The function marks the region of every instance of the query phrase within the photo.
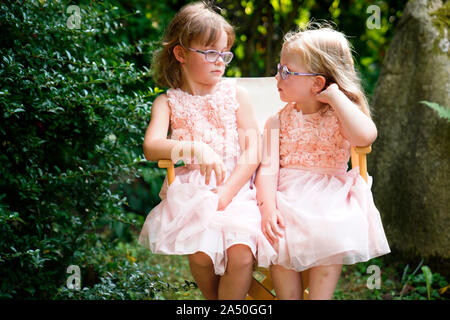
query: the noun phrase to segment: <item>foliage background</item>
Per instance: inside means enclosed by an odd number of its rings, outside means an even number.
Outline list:
[[[133,299],[202,298],[191,280],[186,261],[177,257],[156,257],[136,245],[136,238],[148,211],[159,202],[158,194],[165,173],[144,159],[141,147],[153,100],[162,89],[156,87],[148,72],[152,55],[171,18],[187,1],[146,1],[142,0],[88,1],[56,1],[36,0],[0,3],[1,48],[0,53],[0,213],[0,298],[39,299]],[[332,21],[337,29],[347,34],[355,49],[355,59],[369,97],[378,77],[380,65],[404,5],[404,1],[330,0],[276,1],[216,0],[222,14],[236,27],[235,59],[227,70],[227,76],[263,76],[274,75],[283,35],[297,25],[302,26],[311,19]],[[80,266],[83,289],[79,292],[66,288],[67,267],[72,264]],[[367,7],[374,3],[381,9],[381,28],[371,30],[366,27]],[[71,4],[80,7],[80,29],[71,29],[66,26],[71,14],[66,11]],[[345,292],[337,290],[337,298],[346,298]],[[440,277],[439,288],[448,284]]]

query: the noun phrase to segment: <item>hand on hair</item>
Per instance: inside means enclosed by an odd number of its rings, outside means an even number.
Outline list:
[[[320,92],[319,91],[316,95],[316,99],[320,102],[326,104],[333,105],[334,98],[338,95],[342,93],[342,91],[341,91],[336,83],[331,83],[331,84]]]

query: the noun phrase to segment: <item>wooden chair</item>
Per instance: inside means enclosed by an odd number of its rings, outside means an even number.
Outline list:
[[[249,91],[258,120],[260,129],[264,128],[265,121],[269,116],[273,114],[285,105],[285,102],[280,101],[276,85],[276,81],[274,77],[262,77],[260,78],[236,78],[238,84],[244,87]],[[273,288],[269,269],[260,268],[256,268],[253,277],[251,286],[246,299],[249,300],[271,300],[276,299]],[[351,147],[351,164],[353,168],[359,166],[360,174],[367,183],[367,167],[366,154],[371,153],[371,146],[366,147]],[[157,165],[161,168],[166,168],[169,186],[174,181],[175,177],[174,163],[170,160],[159,160]],[[303,299],[307,299],[308,295],[309,272],[307,270],[302,273],[302,279],[305,290]]]

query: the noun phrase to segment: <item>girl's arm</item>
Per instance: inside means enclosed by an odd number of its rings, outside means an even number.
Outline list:
[[[367,146],[372,144],[375,140],[377,136],[377,130],[375,125],[371,118],[361,111],[359,107],[348,98],[339,88],[336,84],[332,84],[316,96],[318,100],[323,103],[326,103],[332,106],[336,113],[341,125],[341,132],[350,142],[354,146]]]
[[[156,98],[152,105],[151,112],[151,119],[146,131],[143,144],[143,147],[145,158],[150,161],[157,161],[161,159],[171,159],[171,154],[174,147],[178,146],[180,142],[176,140],[167,139],[167,135],[169,128],[170,110],[168,104],[167,95],[163,94]]]
[[[170,110],[167,97],[164,93],[155,99],[152,106],[150,122],[145,134],[143,145],[144,154],[146,159],[150,161],[156,161],[162,159],[170,159],[175,163],[181,159],[189,163],[192,157],[202,160],[200,164],[200,171],[203,176],[206,172],[205,183],[208,184],[212,170],[215,172],[218,184],[222,183],[224,175],[223,163],[216,153],[208,146],[202,142],[180,141],[167,138],[170,120]]]
[[[237,99],[240,106],[236,114],[240,148],[242,152],[234,169],[231,174],[218,191],[219,195],[219,210],[223,210],[231,201],[233,197],[237,194],[242,187],[252,176],[255,171],[258,167],[261,160],[260,151],[261,153],[261,138],[257,120],[248,92],[243,88],[237,85]]]
[[[264,130],[262,161],[257,173],[255,182],[257,201],[262,218],[261,227],[263,233],[272,244],[276,241],[278,236],[282,236],[277,227],[278,226],[284,228],[284,221],[276,206],[276,194],[278,182],[279,166],[279,133],[280,123],[277,113],[269,118],[266,122]]]

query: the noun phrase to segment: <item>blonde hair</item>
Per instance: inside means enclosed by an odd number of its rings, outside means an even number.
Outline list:
[[[352,101],[359,106],[364,113],[370,116],[370,111],[367,99],[362,88],[360,78],[356,70],[354,65],[351,46],[344,34],[335,30],[330,25],[322,25],[316,23],[310,23],[302,30],[292,31],[285,35],[282,51],[287,50],[297,53],[301,61],[308,70],[308,72],[325,74],[327,80],[336,83],[341,91]]]
[[[227,50],[229,50],[233,44],[235,39],[235,33],[233,28],[222,16],[215,12],[211,6],[204,2],[196,2],[183,6],[172,20],[163,38],[162,45],[162,49],[156,52],[152,62],[152,72],[154,80],[160,85],[164,87],[168,87],[177,88],[181,87],[181,81],[182,77],[180,64],[173,54],[173,50],[178,44],[187,49],[193,41],[197,41],[206,46],[213,44],[217,41],[221,34],[222,30],[226,32],[227,36]]]

